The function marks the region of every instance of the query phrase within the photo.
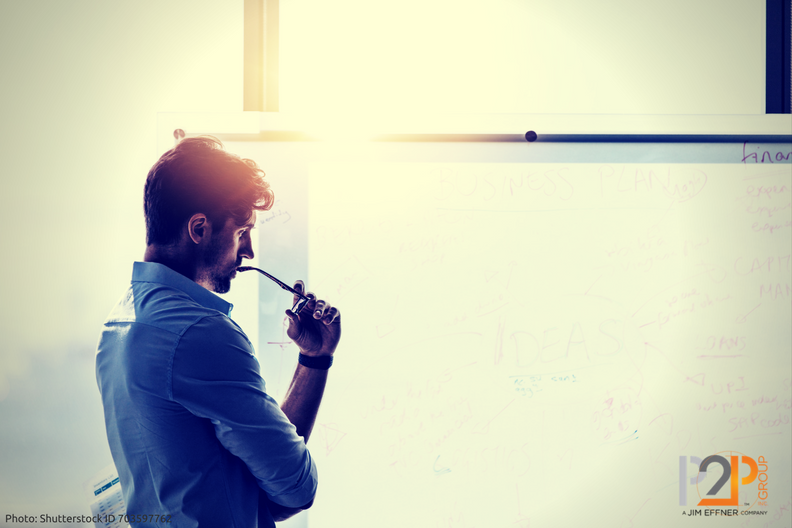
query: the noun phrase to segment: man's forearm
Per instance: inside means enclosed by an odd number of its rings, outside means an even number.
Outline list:
[[[332,356],[338,344],[341,335],[340,318],[340,311],[323,300],[317,299],[313,293],[307,292],[307,296],[309,300],[299,314],[287,309],[286,314],[289,319],[287,334],[299,349],[301,354],[310,358],[325,358],[309,360],[308,364],[321,365]],[[327,369],[310,368],[300,363],[297,367],[291,384],[283,401],[281,408],[291,422],[296,428],[296,432],[307,442],[310,436],[323,395],[328,375]],[[302,281],[296,281],[295,286],[296,297],[306,290]]]
[[[327,380],[328,370],[308,368],[298,363],[293,379],[281,406],[281,408],[293,425],[295,425],[297,434],[303,437],[307,443],[314,425]]]

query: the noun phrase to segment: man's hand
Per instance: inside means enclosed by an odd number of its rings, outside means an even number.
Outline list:
[[[340,311],[323,300],[317,300],[313,293],[309,292],[304,295],[310,299],[298,315],[289,310],[285,312],[290,320],[287,334],[295,343],[303,354],[310,356],[325,356],[333,354],[340,339],[341,332],[340,321]],[[297,281],[293,288],[302,293],[306,290],[303,281]],[[294,302],[299,299],[295,295]]]

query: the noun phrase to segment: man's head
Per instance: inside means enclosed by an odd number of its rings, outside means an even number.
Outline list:
[[[144,205],[147,245],[167,252],[178,260],[191,259],[196,281],[219,293],[227,292],[235,269],[241,262],[241,258],[253,258],[249,231],[255,223],[256,211],[271,209],[274,196],[261,170],[254,161],[226,152],[218,139],[206,136],[182,140],[176,147],[165,153],[149,171],[144,190]],[[182,253],[173,256],[174,251]]]

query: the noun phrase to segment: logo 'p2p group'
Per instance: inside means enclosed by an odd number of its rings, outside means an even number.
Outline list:
[[[769,494],[768,487],[768,462],[762,455],[756,459],[734,451],[725,451],[703,458],[692,456],[679,456],[679,505],[685,507],[688,503],[688,494],[695,488],[698,500],[697,506],[719,507],[732,506],[747,508],[755,506],[766,507]]]

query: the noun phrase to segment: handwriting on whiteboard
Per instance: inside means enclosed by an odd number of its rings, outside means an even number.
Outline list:
[[[792,149],[777,147],[768,149],[763,146],[750,145],[744,141],[742,151],[742,163],[767,163],[788,162],[792,156]]]

